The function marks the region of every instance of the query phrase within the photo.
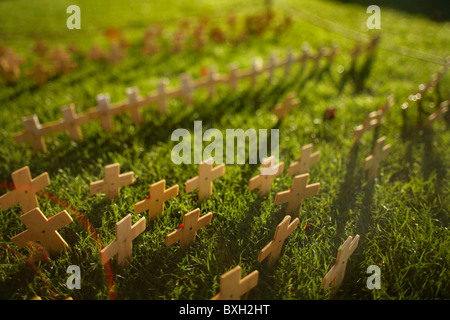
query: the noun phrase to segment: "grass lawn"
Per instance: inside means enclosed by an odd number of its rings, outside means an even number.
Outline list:
[[[381,41],[373,59],[362,54],[352,70],[350,52],[358,39],[365,43],[378,30],[366,30],[368,1],[294,0],[272,1],[277,24],[286,14],[292,18],[292,25],[277,37],[272,31],[254,35],[237,45],[208,43],[202,51],[186,50],[174,55],[167,50],[150,57],[140,52],[146,28],[158,24],[163,24],[163,47],[170,43],[170,35],[186,17],[194,23],[207,17],[210,24],[225,28],[230,13],[235,13],[240,23],[247,15],[264,12],[264,1],[134,1],[80,0],[81,30],[68,30],[66,9],[73,1],[49,1],[4,0],[0,2],[0,45],[13,49],[25,58],[24,71],[38,59],[29,52],[36,41],[42,38],[52,49],[73,43],[84,53],[95,43],[106,46],[104,31],[111,26],[120,29],[130,44],[126,58],[118,65],[91,61],[79,54],[73,55],[78,67],[66,75],[53,77],[40,88],[29,78],[23,77],[12,85],[0,84],[0,196],[10,191],[11,173],[27,165],[33,177],[48,171],[51,184],[38,195],[40,209],[49,218],[65,208],[75,221],[58,231],[70,247],[47,261],[30,262],[30,248],[17,248],[10,239],[26,229],[18,217],[23,214],[19,205],[0,211],[0,299],[31,299],[36,296],[46,299],[166,299],[209,299],[219,293],[219,276],[239,265],[243,276],[259,270],[258,285],[241,298],[258,300],[325,299],[449,299],[450,238],[449,234],[450,186],[449,179],[450,153],[449,114],[437,120],[431,128],[423,128],[424,121],[449,94],[450,76],[445,74],[438,86],[404,110],[402,104],[436,73],[450,52],[450,28],[443,1],[419,6],[381,4]],[[73,142],[66,133],[45,137],[47,152],[33,154],[29,145],[16,143],[12,135],[23,130],[22,117],[37,114],[42,125],[61,118],[60,107],[73,103],[78,113],[94,107],[97,93],[109,93],[112,102],[126,101],[126,88],[137,85],[142,94],[154,91],[160,78],[167,77],[173,86],[177,85],[181,74],[186,72],[199,79],[205,67],[215,66],[220,74],[227,74],[230,63],[236,62],[244,69],[250,68],[252,58],[259,56],[267,62],[272,51],[284,58],[289,46],[298,54],[307,42],[314,53],[321,46],[339,45],[341,51],[331,65],[309,63],[304,73],[296,64],[289,79],[278,70],[271,85],[262,76],[253,89],[244,81],[235,92],[227,86],[219,86],[217,96],[210,100],[204,91],[195,92],[193,105],[186,106],[182,99],[171,99],[167,115],[159,114],[155,104],[143,109],[143,125],[134,125],[127,113],[114,117],[114,133],[105,132],[98,121],[83,125],[83,142]],[[274,180],[270,194],[263,198],[248,190],[249,179],[259,173],[260,164],[229,164],[223,177],[215,181],[212,198],[198,205],[198,192],[185,193],[184,182],[198,174],[198,164],[173,164],[171,134],[175,129],[186,128],[193,133],[194,121],[202,121],[204,131],[214,127],[225,133],[226,129],[279,129],[281,159],[286,170]],[[309,169],[310,183],[321,182],[318,195],[304,199],[297,228],[285,241],[280,258],[273,267],[257,261],[258,253],[273,237],[277,226],[285,216],[285,205],[274,205],[275,194],[292,187],[292,177],[287,174],[287,166],[299,158],[301,147],[310,143],[321,153],[320,161]],[[134,223],[149,214],[134,215],[134,204],[148,197],[149,184],[166,179],[166,187],[180,185],[179,195],[166,202],[164,212],[158,220],[147,221],[146,230],[134,240],[132,261],[127,268],[119,268],[114,257],[108,269],[100,264],[99,250],[115,239],[115,223],[130,213]],[[121,188],[119,197],[108,204],[102,194],[89,196],[89,183],[103,178],[104,166],[118,162],[122,172],[134,171],[136,180],[134,185]],[[198,231],[195,244],[183,251],[178,244],[165,247],[165,237],[182,223],[183,215],[199,207],[202,214],[213,212],[211,224]],[[359,245],[349,260],[343,284],[335,294],[321,288],[323,278],[333,265],[339,248],[347,238],[359,234]],[[390,154],[382,161],[378,177],[369,183],[363,170],[364,159],[371,154],[376,140],[383,136],[391,146]],[[359,143],[353,144],[352,132],[369,114],[382,106],[392,93],[396,101],[375,130],[367,132]],[[301,100],[301,104],[279,123],[271,113],[272,108],[293,90]],[[67,267],[77,264],[81,271],[81,289],[67,289]],[[366,284],[369,265],[380,266],[382,288],[370,290]],[[336,107],[336,118],[324,119],[324,111],[331,106]],[[83,222],[88,222],[96,231],[90,233]]]

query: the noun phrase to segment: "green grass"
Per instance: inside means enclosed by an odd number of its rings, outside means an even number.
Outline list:
[[[260,273],[258,285],[242,298],[251,299],[449,299],[449,193],[450,137],[447,120],[439,119],[429,131],[421,125],[438,103],[448,97],[449,76],[419,104],[402,111],[400,105],[439,69],[439,65],[385,49],[408,47],[427,56],[447,57],[450,33],[448,23],[431,21],[425,16],[382,6],[382,40],[374,60],[362,59],[352,77],[349,53],[355,40],[302,18],[307,11],[367,38],[373,33],[362,28],[368,16],[363,5],[326,1],[275,1],[276,13],[290,12],[294,20],[292,27],[276,39],[269,33],[259,38],[253,37],[235,47],[210,44],[201,54],[190,51],[171,56],[165,53],[148,59],[139,53],[139,43],[147,26],[160,22],[170,30],[186,17],[209,17],[214,24],[221,24],[235,7],[239,6],[239,16],[264,9],[261,2],[212,1],[130,1],[78,1],[82,14],[82,30],[67,30],[65,26],[67,1],[0,1],[0,42],[32,60],[29,51],[36,39],[42,38],[53,46],[73,42],[85,50],[95,42],[104,43],[102,33],[108,26],[117,26],[133,44],[126,59],[118,66],[98,64],[77,57],[78,68],[65,76],[52,79],[47,85],[37,89],[29,79],[0,89],[0,182],[11,182],[10,173],[28,165],[33,177],[43,172],[49,172],[51,184],[45,191],[72,204],[70,209],[42,195],[38,199],[45,216],[51,216],[66,208],[75,221],[59,231],[71,248],[46,263],[27,264],[28,249],[17,249],[9,239],[25,229],[18,218],[22,213],[19,206],[0,212],[0,299],[30,299],[37,295],[43,298],[109,299],[108,284],[95,241],[77,217],[78,213],[85,217],[95,229],[104,246],[114,240],[115,223],[134,211],[134,204],[148,196],[148,185],[165,178],[167,187],[179,184],[180,194],[166,203],[164,214],[157,221],[147,222],[146,231],[133,241],[133,261],[125,270],[116,267],[116,258],[111,261],[116,299],[210,299],[219,291],[219,276],[240,264],[244,276],[257,269]],[[109,92],[113,102],[125,100],[125,88],[136,84],[142,93],[153,91],[160,77],[167,77],[176,85],[181,73],[188,72],[198,79],[204,66],[216,65],[219,72],[226,72],[229,64],[236,61],[246,69],[255,55],[267,59],[273,50],[284,56],[288,46],[299,52],[305,41],[315,50],[321,45],[330,46],[334,40],[341,48],[341,53],[329,69],[312,70],[283,79],[280,71],[274,85],[267,85],[262,78],[253,90],[243,83],[236,92],[221,86],[217,97],[210,101],[199,91],[192,106],[185,106],[181,100],[171,100],[168,115],[159,115],[154,104],[143,110],[144,124],[136,127],[126,114],[114,119],[115,133],[106,133],[96,121],[83,127],[84,142],[74,143],[63,133],[46,138],[48,152],[33,155],[28,145],[17,145],[11,135],[22,130],[21,118],[36,112],[42,124],[60,118],[61,105],[74,103],[79,113],[94,106],[96,93]],[[178,128],[193,130],[194,120],[203,120],[203,129],[216,128],[224,132],[229,128],[280,129],[280,160],[287,166],[298,158],[301,146],[310,143],[321,152],[321,160],[310,169],[310,183],[321,182],[319,194],[304,201],[298,227],[285,242],[280,259],[273,268],[256,260],[260,250],[272,239],[277,225],[285,217],[284,206],[274,206],[275,193],[291,188],[292,178],[285,173],[275,179],[269,197],[261,198],[248,190],[248,180],[260,171],[257,165],[227,165],[225,176],[215,181],[213,197],[199,205],[196,193],[185,194],[184,183],[197,174],[197,165],[174,165],[170,157],[172,148],[171,133]],[[122,172],[135,171],[136,184],[121,189],[120,197],[111,203],[105,202],[103,195],[89,196],[89,183],[103,178],[103,166],[119,162]],[[198,232],[195,244],[185,251],[177,245],[165,248],[165,236],[177,228],[184,214],[199,207],[202,215],[213,211],[212,223]],[[361,236],[359,245],[349,261],[343,285],[335,296],[321,289],[321,281],[335,261],[339,247],[347,236]],[[376,130],[367,133],[359,144],[353,145],[352,128],[363,122],[368,113],[379,108],[390,94],[395,94],[396,103]],[[382,162],[380,175],[373,183],[368,183],[362,170],[364,158],[371,153],[376,139],[384,135],[392,146],[389,156]],[[301,105],[279,124],[269,112],[289,91],[295,91],[301,99]],[[81,290],[69,290],[66,286],[68,265],[79,265],[81,270]],[[381,290],[369,290],[366,286],[368,265],[378,265],[381,270]],[[331,104],[337,108],[337,117],[332,120],[323,120],[323,113]],[[339,64],[345,68],[343,73],[337,72]],[[133,217],[133,223],[147,214]]]

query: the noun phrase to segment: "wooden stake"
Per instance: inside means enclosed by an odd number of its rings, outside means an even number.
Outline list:
[[[27,117],[22,118],[23,123],[25,128],[24,132],[15,135],[14,137],[17,143],[29,143],[34,153],[38,153],[40,151],[46,151],[46,147],[44,141],[42,132],[42,128],[39,122],[38,117],[35,113],[34,115]]]
[[[275,204],[278,205],[285,203],[288,203],[286,210],[287,214],[295,213],[300,214],[302,203],[304,198],[316,195],[318,192],[320,187],[320,183],[310,184],[312,185],[307,185],[309,178],[309,174],[307,173],[294,177],[293,185],[291,189],[289,190],[277,193],[275,199]]]
[[[69,135],[72,140],[82,141],[82,136],[80,126],[88,122],[89,118],[86,114],[80,115],[75,114],[75,108],[73,104],[70,105],[62,107],[61,111],[62,113],[65,125],[65,129],[69,132]]]
[[[212,217],[212,213],[210,212],[199,219],[200,209],[198,208],[184,215],[182,225],[175,231],[171,233],[166,236],[166,246],[169,246],[179,241],[180,241],[180,246],[182,249],[186,248],[190,245],[195,242],[196,234],[199,229],[206,226],[206,225],[210,224]]]
[[[69,214],[65,210],[49,218],[45,217],[39,208],[35,208],[18,217],[25,224],[28,229],[21,233],[11,238],[11,240],[17,247],[22,248],[26,246],[30,242],[39,241],[42,246],[51,253],[55,254],[60,252],[68,246],[64,240],[56,230],[65,226],[73,221]]]
[[[100,193],[106,193],[105,199],[110,200],[119,196],[119,192],[121,187],[133,184],[135,181],[133,172],[128,172],[120,175],[120,165],[117,163],[105,166],[105,174],[104,179],[90,184],[90,195],[94,195]]]
[[[287,95],[287,96],[283,102],[276,105],[273,110],[272,113],[276,115],[279,121],[280,121],[293,109],[299,105],[300,101],[301,100],[297,99],[296,95],[293,91]]]
[[[162,212],[164,208],[164,202],[178,195],[179,186],[177,185],[173,186],[165,191],[165,179],[151,185],[150,186],[150,194],[146,199],[135,204],[135,214],[141,213],[149,209],[149,220],[153,220],[157,218]]]
[[[333,290],[337,290],[341,285],[343,281],[348,260],[353,253],[357,247],[359,242],[359,235],[356,235],[354,240],[350,235],[344,243],[339,249],[337,258],[335,263],[328,273],[326,275],[323,280],[322,285],[322,289],[325,290],[332,283]]]
[[[260,174],[250,179],[249,184],[249,190],[251,191],[259,187],[259,197],[262,197],[268,194],[270,191],[273,179],[282,173],[284,169],[284,163],[282,162],[275,166],[274,163],[275,158],[272,156],[264,160],[261,167],[265,168],[268,173],[264,172],[260,172]]]
[[[238,266],[224,274],[220,278],[220,292],[214,297],[210,300],[240,300],[240,297],[249,291],[256,286],[258,282],[259,272],[256,270],[241,280],[241,272],[242,270],[240,266]]]
[[[32,180],[28,165],[10,174],[14,185],[14,190],[0,197],[0,206],[2,210],[6,210],[18,203],[20,203],[22,211],[25,213],[39,206],[36,195],[39,191],[50,184],[48,173],[43,173]]]
[[[260,252],[258,258],[258,262],[262,262],[264,259],[269,258],[268,263],[272,267],[278,259],[280,255],[283,244],[286,238],[296,229],[299,222],[299,218],[295,218],[291,223],[291,216],[288,215],[284,217],[282,222],[277,226],[276,231],[274,237]]]
[[[145,230],[146,226],[146,219],[142,218],[136,223],[132,226],[132,219],[130,214],[126,216],[116,224],[116,239],[111,243],[100,251],[100,261],[102,265],[106,264],[111,258],[117,255],[117,262],[120,267],[124,267],[126,263],[130,261],[132,257],[132,241],[140,234]]]
[[[224,175],[225,171],[225,164],[222,164],[214,168],[213,167],[214,162],[213,158],[209,158],[199,164],[199,175],[189,180],[185,183],[186,193],[190,193],[196,189],[199,189],[199,203],[207,199],[211,196],[212,192],[213,181]]]
[[[301,157],[297,160],[299,161],[293,163],[289,166],[289,170],[288,174],[292,176],[295,175],[307,173],[311,165],[312,165],[318,162],[320,157],[320,151],[313,153],[312,154],[313,144],[309,144],[302,147],[301,153]]]
[[[367,176],[370,181],[378,175],[378,170],[381,160],[385,158],[389,152],[390,146],[389,144],[385,146],[384,147],[385,140],[386,142],[386,137],[382,137],[377,140],[373,153],[370,156],[366,157],[364,164],[364,170],[369,172]]]
[[[277,65],[277,57],[275,53],[273,51],[270,56],[269,63],[266,69],[267,69],[269,74],[268,78],[268,82],[270,85],[273,81],[274,75]]]

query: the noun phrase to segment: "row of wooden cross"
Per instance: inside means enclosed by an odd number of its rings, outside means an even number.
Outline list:
[[[159,81],[156,91],[141,97],[137,87],[127,88],[126,93],[129,101],[123,101],[112,105],[108,94],[99,94],[96,98],[98,107],[89,109],[84,113],[76,113],[73,103],[61,108],[63,119],[41,125],[36,114],[23,118],[24,131],[14,134],[16,143],[29,143],[34,152],[46,151],[46,146],[44,140],[45,136],[61,132],[68,132],[71,139],[78,141],[82,139],[81,126],[91,121],[100,121],[103,130],[110,132],[114,130],[113,118],[120,114],[129,113],[134,123],[142,123],[141,108],[154,104],[158,104],[158,111],[163,114],[168,112],[168,100],[172,98],[182,98],[186,104],[191,104],[193,100],[193,95],[196,90],[206,88],[209,98],[215,98],[218,85],[225,84],[236,90],[240,80],[250,80],[251,86],[255,86],[258,77],[264,73],[268,73],[268,82],[272,82],[276,69],[284,68],[284,78],[288,78],[295,63],[301,63],[303,71],[308,60],[312,60],[318,63],[323,58],[327,58],[330,62],[338,52],[337,46],[328,49],[321,47],[316,54],[311,53],[308,47],[304,47],[302,54],[296,55],[292,49],[288,49],[286,58],[280,61],[273,53],[268,63],[264,66],[260,58],[253,59],[251,69],[240,71],[236,64],[232,64],[228,75],[219,75],[214,68],[209,68],[206,76],[194,81],[189,74],[182,74],[179,87],[169,88],[169,81],[165,78]]]
[[[57,230],[73,221],[65,210],[50,218],[46,218],[39,208],[36,195],[40,190],[50,184],[47,172],[33,179],[27,166],[12,173],[12,178],[15,189],[0,197],[0,207],[5,210],[19,203],[24,213],[19,219],[29,228],[21,233],[11,238],[12,242],[20,248],[33,241],[39,241],[44,248],[53,253],[59,252],[68,246]],[[272,265],[278,260],[284,241],[297,227],[299,219],[295,218],[291,223],[291,214],[299,215],[303,199],[318,194],[320,183],[308,185],[309,176],[307,172],[311,166],[319,161],[320,151],[312,153],[313,145],[309,144],[302,148],[300,158],[289,166],[289,175],[294,176],[291,190],[276,193],[275,204],[280,205],[287,203],[286,211],[287,215],[277,227],[273,240],[262,249],[258,257],[259,263],[268,258],[268,264]],[[132,225],[130,214],[116,224],[116,240],[111,243],[100,251],[100,260],[103,265],[114,256],[118,255],[118,264],[123,265],[132,258],[132,240],[145,230],[146,218],[141,218],[136,224]],[[119,196],[120,188],[134,183],[134,172],[120,174],[120,164],[113,164],[105,167],[104,179],[90,183],[90,194],[105,193],[106,199],[110,200]],[[180,241],[180,248],[185,248],[194,242],[198,230],[211,222],[212,216],[211,212],[200,218],[200,208],[185,214],[179,229],[166,236],[166,247]],[[199,203],[209,198],[212,194],[213,181],[219,178],[225,174],[225,164],[213,167],[213,158],[206,160],[199,164],[199,174],[185,183],[186,193],[199,189]],[[178,195],[179,187],[176,185],[166,189],[164,179],[150,186],[150,195],[145,199],[135,204],[134,212],[138,214],[148,210],[150,220],[156,219],[163,211],[165,202]],[[270,191],[272,180],[284,171],[284,163],[274,164],[274,156],[263,161],[262,168],[270,168],[271,174],[259,174],[249,180],[249,190],[259,189],[259,197],[266,196]],[[373,178],[377,172],[379,163],[386,154],[389,146],[384,146],[384,137],[378,141],[373,154],[366,159],[364,169],[369,171],[369,178]],[[325,279],[324,283],[337,272],[332,269]],[[232,274],[226,274],[223,281],[229,277],[234,278]],[[341,279],[334,286],[339,287]],[[223,289],[225,293],[229,289]]]
[[[192,37],[193,46],[194,50],[200,50],[206,45],[208,40],[214,41],[216,43],[230,42],[234,45],[245,40],[251,33],[259,35],[270,26],[278,36],[292,24],[289,15],[280,23],[275,26],[271,23],[274,19],[274,13],[269,10],[259,15],[253,15],[246,17],[240,34],[236,35],[236,16],[231,16],[227,19],[231,34],[227,35],[220,27],[211,27],[209,34],[207,29],[208,19],[200,19],[192,31],[192,35],[187,34],[190,23],[186,20],[181,22],[173,34],[170,53],[178,53],[187,48],[188,36]],[[32,69],[28,71],[26,75],[35,80],[38,86],[43,86],[54,74],[66,74],[78,66],[73,59],[72,54],[79,54],[80,50],[73,44],[70,44],[66,50],[61,47],[56,47],[52,54],[48,45],[40,39],[33,44],[32,53],[37,57]],[[102,48],[95,43],[85,55],[89,59],[96,62],[101,61],[108,61],[113,64],[119,64],[126,56],[129,43],[118,29],[111,27],[103,32],[109,44],[109,49]],[[21,75],[21,66],[25,60],[21,57],[17,56],[11,48],[6,48],[0,45],[0,77],[9,85],[14,84]],[[160,39],[164,31],[160,24],[146,29],[141,50],[145,55],[153,55],[161,51]],[[51,63],[46,63],[46,59]]]

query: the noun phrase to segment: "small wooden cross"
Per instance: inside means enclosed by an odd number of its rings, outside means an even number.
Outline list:
[[[364,122],[364,123],[354,128],[353,135],[354,137],[356,142],[360,140],[364,134],[366,132],[376,127],[379,123],[377,117],[377,112],[375,111],[370,113]]]
[[[50,184],[48,173],[43,173],[32,180],[28,165],[11,174],[15,189],[0,197],[0,206],[2,210],[6,210],[19,202],[23,212],[27,212],[39,206],[36,195],[39,191]]]
[[[33,69],[28,72],[28,76],[29,76],[35,80],[38,86],[40,86],[44,85],[47,81],[52,72],[52,70],[45,67],[43,63],[41,61],[37,61],[39,62],[36,62],[33,68]]]
[[[251,81],[250,85],[252,89],[253,88],[256,86],[257,81],[257,77],[262,71],[263,66],[263,62],[261,58],[257,57],[259,58],[254,58],[252,61],[251,77]]]
[[[112,64],[117,65],[124,59],[126,55],[126,51],[124,47],[119,43],[112,43],[111,45],[111,49],[108,55],[107,56],[108,62],[109,60]]]
[[[444,115],[449,110],[449,106],[450,102],[447,100],[445,101],[444,101],[440,104],[435,112],[429,116],[428,117],[425,123],[425,127],[430,127],[436,120]]]
[[[162,78],[158,84],[157,91],[157,95],[159,110],[159,112],[163,114],[167,113],[167,100],[169,96],[167,92],[167,86],[169,82],[170,81],[166,78]]]
[[[278,120],[282,120],[290,111],[299,105],[300,101],[296,96],[295,92],[291,92],[282,103],[277,104],[274,108],[272,112],[274,114],[277,116]]]
[[[189,74],[184,74],[182,75],[181,76],[181,86],[183,94],[185,104],[189,106],[192,102],[192,93],[194,89],[194,88],[191,77]]]
[[[267,69],[269,74],[268,79],[268,83],[272,83],[273,81],[274,74],[277,66],[277,57],[275,53],[273,51],[270,55],[269,63],[266,68]]]
[[[259,272],[256,270],[249,274],[245,278],[241,279],[241,272],[242,270],[240,266],[238,266],[227,272],[220,277],[220,290],[218,294],[210,300],[240,300],[240,297],[249,291],[256,286],[258,282]]]
[[[126,89],[126,93],[128,97],[128,107],[130,111],[130,115],[133,122],[137,124],[142,123],[142,118],[141,114],[139,110],[140,102],[141,100],[139,96],[139,89],[136,87],[130,87]]]
[[[86,56],[93,61],[97,62],[102,60],[106,58],[107,54],[107,53],[96,44],[94,44]]]
[[[40,57],[45,57],[47,53],[49,48],[48,47],[42,40],[43,39],[40,39],[36,41],[32,49],[32,53],[36,54]]]
[[[143,216],[139,221],[132,225],[132,218],[129,214],[123,218],[123,219],[116,223],[115,231],[116,239],[111,243],[100,251],[100,261],[102,265],[106,264],[111,258],[117,255],[117,262],[120,267],[126,266],[126,263],[130,261],[132,256],[132,241],[140,234],[145,230],[146,226],[146,220]]]
[[[370,180],[376,177],[378,173],[378,171],[379,165],[382,159],[386,157],[389,152],[390,146],[389,144],[385,146],[384,144],[385,144],[386,137],[382,137],[377,140],[373,153],[365,159],[364,165],[363,169],[368,171],[368,179]]]
[[[238,72],[239,68],[237,63],[232,63],[229,67],[230,75],[229,73],[228,83],[231,87],[233,91],[235,91],[237,90],[238,80],[239,79]]]
[[[282,162],[274,166],[274,155],[262,161],[262,167],[264,171],[260,172],[260,174],[250,179],[249,184],[249,190],[251,191],[259,187],[259,197],[263,197],[269,193],[271,188],[272,180],[283,172],[284,168],[284,163]]]
[[[59,47],[58,47],[49,58],[53,61],[55,71],[65,74],[76,67],[76,64],[72,61],[71,60],[70,54]]]
[[[74,104],[71,104],[66,106],[62,107],[61,111],[62,113],[65,126],[65,130],[69,131],[69,135],[72,140],[81,141],[82,137],[80,126],[88,122],[90,118],[86,115],[76,115]]]
[[[112,132],[114,131],[113,120],[112,114],[111,111],[111,105],[110,98],[109,94],[98,94],[96,97],[97,105],[97,109],[99,113],[100,120],[102,127],[105,131]]]
[[[307,173],[311,165],[312,165],[318,162],[320,157],[320,151],[313,153],[312,154],[313,144],[309,144],[304,146],[303,146],[301,150],[301,156],[298,160],[297,162],[292,163],[289,167],[289,172],[288,172],[290,176]]]
[[[43,137],[41,124],[39,122],[38,117],[35,113],[34,115],[27,117],[21,118],[24,125],[25,129],[24,131],[15,135],[14,137],[17,143],[25,143],[25,142],[29,143],[34,153],[41,151],[46,151],[45,143]]]
[[[208,96],[211,100],[216,94],[216,84],[218,80],[217,72],[216,72],[215,68],[212,67],[208,69],[207,80],[207,81],[205,84],[208,89]]]
[[[322,289],[325,290],[332,283],[333,290],[337,290],[342,283],[344,277],[348,259],[349,259],[357,247],[359,242],[359,235],[356,235],[354,240],[350,235],[344,243],[339,249],[337,258],[335,263],[328,273],[326,275],[323,280],[322,285]]]
[[[268,263],[271,267],[277,261],[280,255],[283,244],[286,238],[296,229],[299,222],[299,218],[295,218],[291,223],[291,216],[287,215],[284,218],[282,222],[277,226],[276,231],[274,237],[260,252],[257,261],[261,263],[264,259],[269,258]]]
[[[291,70],[293,62],[294,62],[294,53],[292,48],[288,48],[287,55],[285,63],[285,72],[284,76],[287,80],[290,75]]]
[[[199,202],[205,200],[211,196],[212,192],[213,181],[218,178],[224,175],[225,171],[225,164],[222,164],[214,168],[213,167],[214,162],[213,158],[209,158],[199,164],[199,175],[193,178],[188,180],[185,184],[186,193],[190,193],[196,189],[199,189]]]
[[[119,196],[119,191],[121,187],[133,184],[135,181],[133,172],[128,172],[120,175],[120,165],[117,163],[105,166],[105,175],[103,180],[97,181],[90,184],[90,195],[94,195],[102,192],[106,193],[105,199],[110,200]]]
[[[293,185],[291,189],[286,191],[280,192],[276,194],[275,201],[274,203],[277,205],[282,204],[287,202],[288,204],[286,210],[286,214],[295,213],[299,214],[301,210],[302,203],[304,198],[316,195],[318,192],[320,187],[320,183],[310,184],[312,185],[306,185],[309,179],[309,175],[307,172],[306,174],[298,175],[294,177]]]
[[[212,217],[212,213],[210,212],[199,219],[200,209],[198,208],[184,215],[182,225],[175,231],[171,233],[166,236],[166,246],[169,246],[179,241],[180,241],[180,247],[184,249],[190,245],[195,242],[196,234],[199,229],[206,226],[206,225],[210,224]]]
[[[45,217],[39,208],[35,208],[18,217],[26,225],[28,229],[17,235],[11,238],[11,240],[17,247],[22,248],[26,246],[29,242],[38,241],[45,249],[54,254],[59,253],[68,246],[64,240],[56,230],[65,226],[73,221],[69,214],[65,210],[49,218]]]
[[[153,220],[157,218],[162,212],[164,208],[164,202],[178,195],[179,187],[177,184],[166,190],[165,189],[165,179],[158,182],[150,185],[150,193],[147,199],[141,201],[135,204],[135,213],[138,214],[147,210],[149,210],[149,220]]]

